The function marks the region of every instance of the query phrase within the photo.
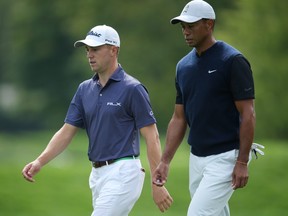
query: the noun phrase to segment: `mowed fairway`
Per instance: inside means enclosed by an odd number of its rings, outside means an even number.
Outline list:
[[[86,156],[87,140],[84,132],[80,133],[65,152],[52,162],[46,166],[41,171],[36,177],[36,182],[31,184],[25,181],[21,175],[21,171],[24,165],[36,157],[45,147],[50,138],[56,131],[50,131],[43,133],[28,133],[22,134],[0,135],[0,216],[87,216],[91,214],[91,197],[90,190],[88,186],[88,178],[91,167]],[[250,180],[247,188],[236,191],[233,196],[230,202],[231,212],[231,216],[255,216],[286,215],[288,208],[288,197],[287,193],[288,189],[288,173],[286,169],[288,164],[288,143],[284,141],[267,141],[259,142],[267,147],[265,150],[266,155],[257,160],[253,159],[250,166]],[[189,148],[187,144],[183,143],[172,162],[167,187],[174,199],[172,207],[164,214],[159,211],[154,204],[151,196],[149,167],[146,158],[146,152],[145,143],[142,142],[141,160],[146,171],[146,179],[142,195],[129,216],[156,216],[160,215],[175,216],[185,216],[190,201],[188,189],[188,166]]]

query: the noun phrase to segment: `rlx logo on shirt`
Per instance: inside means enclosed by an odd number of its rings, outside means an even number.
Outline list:
[[[119,102],[107,102],[107,106],[121,106],[121,103]]]

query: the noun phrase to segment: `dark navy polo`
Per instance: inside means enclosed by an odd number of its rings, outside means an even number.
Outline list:
[[[254,99],[254,85],[251,68],[249,63],[238,50],[223,42],[218,41],[199,57],[194,49],[178,62],[176,70],[176,87],[177,91],[176,104],[183,104],[187,122],[190,128],[188,142],[191,146],[191,152],[198,156],[207,156],[222,153],[230,150],[239,148],[239,137],[240,117],[235,105],[236,100]]]
[[[92,78],[81,83],[70,104],[66,117],[65,122],[74,126],[86,129],[89,140],[88,156],[90,161],[104,161],[134,155],[140,155],[139,145],[140,145],[139,129],[146,126],[156,123],[151,107],[147,90],[140,82],[128,74],[119,66],[118,68],[110,78],[106,85],[102,88],[98,80],[97,74]]]

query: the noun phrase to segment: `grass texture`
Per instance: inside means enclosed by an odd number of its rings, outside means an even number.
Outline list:
[[[87,139],[85,133],[79,133],[65,152],[64,152],[44,167],[36,177],[36,183],[25,182],[21,174],[21,171],[25,164],[34,159],[46,146],[51,136],[55,133],[52,131],[45,132],[16,134],[0,134],[0,215],[7,216],[80,216],[91,215],[92,208],[91,203],[91,194],[88,185],[88,179],[91,168],[91,166],[87,158]],[[266,140],[258,143],[265,145],[265,156],[259,156],[259,160],[253,159],[250,165],[249,172],[250,176],[247,188],[237,190],[233,195],[230,201],[231,216],[251,216],[259,215],[263,216],[278,215],[286,215],[288,207],[288,188],[287,184],[288,180],[288,173],[285,168],[288,164],[288,143],[285,141]],[[146,172],[146,176],[144,188],[141,196],[131,212],[130,216],[185,216],[190,200],[188,189],[188,169],[189,147],[186,143],[182,143],[172,162],[168,181],[166,185],[175,202],[166,213],[161,213],[154,204],[151,194],[149,172]],[[141,145],[141,160],[145,169],[149,169],[147,161],[145,144],[142,140]]]

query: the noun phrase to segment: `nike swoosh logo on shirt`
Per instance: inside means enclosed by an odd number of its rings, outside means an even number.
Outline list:
[[[246,88],[243,90],[247,92],[253,89],[252,88],[252,87],[248,88]]]
[[[218,70],[208,70],[209,75],[211,73],[217,72],[216,71]]]

